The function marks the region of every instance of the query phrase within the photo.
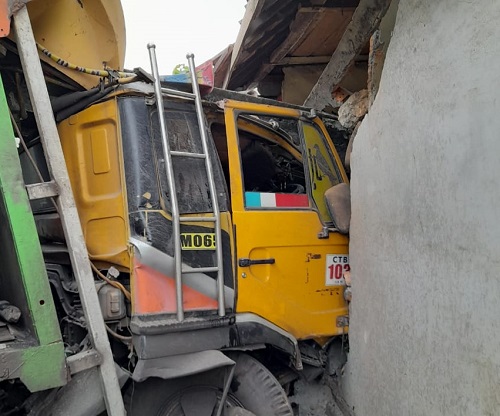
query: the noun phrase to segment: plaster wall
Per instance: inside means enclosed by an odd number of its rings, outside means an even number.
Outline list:
[[[353,302],[351,306],[350,351],[349,360],[342,383],[346,398],[357,416],[452,415],[500,415],[500,26],[500,1],[401,0],[392,39],[388,51],[378,94],[354,141],[352,157],[352,213],[350,250],[353,286]]]

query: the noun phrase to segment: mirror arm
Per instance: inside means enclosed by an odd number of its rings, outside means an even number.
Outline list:
[[[318,239],[328,239],[329,237],[329,233],[332,232],[339,231],[335,228],[329,227],[325,225],[324,225],[321,230],[317,235]]]

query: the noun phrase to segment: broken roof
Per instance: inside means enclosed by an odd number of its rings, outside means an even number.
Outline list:
[[[310,0],[306,1],[290,0],[249,0],[248,4],[234,48],[225,86],[229,89],[245,89],[255,85],[276,68],[295,65],[320,64],[326,64],[330,59],[351,19],[359,0]]]

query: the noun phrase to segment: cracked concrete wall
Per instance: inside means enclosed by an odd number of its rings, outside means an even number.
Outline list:
[[[376,100],[359,129],[352,153],[352,191],[351,256],[353,291],[350,334],[351,353],[342,383],[346,398],[357,416],[452,415],[500,415],[500,60],[500,1],[401,0]]]

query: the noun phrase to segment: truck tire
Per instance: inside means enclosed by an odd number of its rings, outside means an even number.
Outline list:
[[[128,416],[195,416],[202,415],[213,416],[209,409],[215,409],[215,404],[219,402],[222,392],[214,386],[201,384],[198,377],[194,376],[183,380],[166,380],[155,378],[151,378],[142,383],[135,384],[128,390],[126,401]],[[293,412],[284,391],[276,379],[267,368],[258,361],[245,354],[231,354],[231,358],[236,362],[236,366],[232,384],[228,396],[223,416],[293,416]],[[193,404],[193,409],[187,415],[184,410],[186,406],[186,396],[188,404]],[[203,411],[195,409],[197,403]]]
[[[235,407],[227,410],[226,415],[227,416],[256,416],[255,414],[251,412],[240,407]]]
[[[236,366],[231,389],[232,394],[242,403],[243,407],[258,416],[293,416],[293,412],[285,392],[277,380],[267,368],[257,360],[246,354],[241,353],[236,355],[229,355],[236,362]]]

